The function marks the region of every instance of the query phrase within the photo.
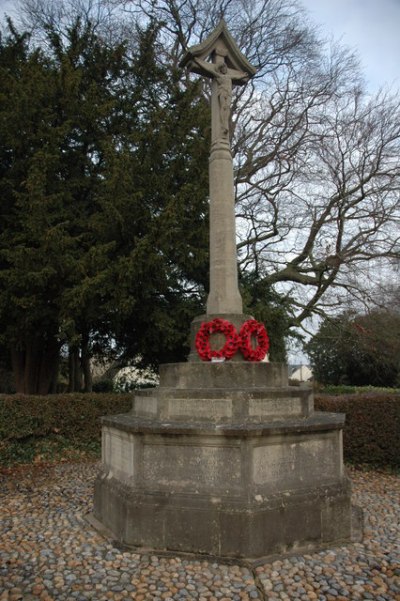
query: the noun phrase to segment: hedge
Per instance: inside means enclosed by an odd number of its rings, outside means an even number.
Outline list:
[[[42,459],[66,457],[70,459],[72,450],[78,451],[77,460],[88,454],[92,458],[99,455],[101,436],[101,427],[99,418],[103,415],[109,415],[129,412],[132,404],[132,394],[88,393],[84,394],[63,394],[44,396],[10,395],[0,395],[0,465],[8,465],[18,462],[28,462]],[[386,393],[361,393],[336,396],[326,395],[317,395],[315,399],[315,410],[321,411],[346,413],[346,423],[344,431],[344,452],[345,460],[356,464],[367,464],[400,468],[400,394]]]
[[[0,465],[7,465],[17,462],[29,462],[39,456],[45,459],[62,454],[65,449],[75,449],[87,454],[91,450],[95,454],[99,452],[101,437],[100,416],[129,412],[132,405],[132,394],[93,393],[77,394],[73,393],[42,396],[16,395],[0,395]]]
[[[344,433],[344,459],[349,462],[357,464],[368,464],[378,466],[400,467],[400,394],[386,393],[359,393],[336,396],[318,395],[315,399],[315,410],[320,411],[346,413],[346,419]]]

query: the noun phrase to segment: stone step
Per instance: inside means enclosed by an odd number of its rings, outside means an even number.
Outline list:
[[[162,387],[154,389],[139,391],[135,394],[132,410],[133,416],[142,417],[157,418],[171,420],[186,420],[219,421],[240,420],[244,422],[253,421],[267,421],[285,418],[305,418],[313,413],[313,397],[311,388],[287,387],[283,388],[275,387],[243,389],[234,388],[230,389],[207,388],[193,389],[181,389]]]

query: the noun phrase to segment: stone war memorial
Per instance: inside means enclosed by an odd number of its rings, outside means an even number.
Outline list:
[[[205,314],[192,320],[191,351],[187,362],[160,366],[160,387],[135,393],[131,413],[102,418],[102,467],[96,482],[92,521],[120,543],[130,547],[256,560],[269,555],[318,549],[352,540],[350,486],[344,470],[342,448],[343,414],[314,413],[312,389],[288,386],[287,365],[262,361],[268,349],[268,338],[264,325],[244,314],[238,284],[234,205],[233,167],[229,136],[232,86],[246,84],[256,71],[237,46],[223,21],[201,44],[188,49],[180,66],[211,80],[212,135],[209,165],[210,193],[210,287]]]

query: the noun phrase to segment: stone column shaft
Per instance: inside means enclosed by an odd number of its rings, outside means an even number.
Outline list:
[[[217,83],[213,80],[212,89],[212,142],[209,163],[210,211],[210,290],[207,302],[207,314],[216,314],[243,313],[242,301],[238,285],[234,197],[233,168],[233,161],[228,137],[222,137],[221,132],[220,113],[218,103]]]

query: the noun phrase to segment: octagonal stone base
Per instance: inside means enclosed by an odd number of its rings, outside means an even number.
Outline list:
[[[279,553],[310,550],[349,541],[351,537],[350,487],[343,468],[342,445],[343,415],[313,412],[312,390],[287,386],[287,367],[277,364],[201,364],[193,363],[163,366],[160,388],[150,391],[143,391],[136,395],[131,413],[103,418],[102,469],[95,485],[94,517],[119,541],[128,546],[160,550],[253,559]]]

